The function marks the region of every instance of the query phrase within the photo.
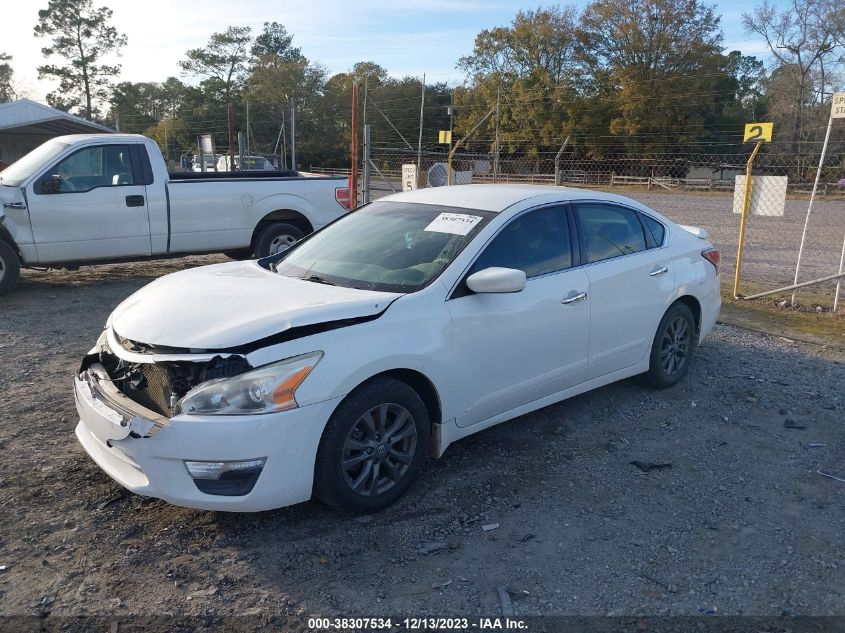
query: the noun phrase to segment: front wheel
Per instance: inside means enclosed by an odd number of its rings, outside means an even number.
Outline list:
[[[697,346],[697,334],[694,317],[689,308],[682,303],[674,303],[667,311],[660,323],[652,345],[649,369],[645,376],[646,382],[655,388],[667,388],[673,386],[686,375],[694,352]]]
[[[426,407],[416,392],[405,383],[388,377],[381,377],[366,383],[354,391],[339,405],[326,426],[317,452],[314,491],[315,496],[331,507],[355,514],[375,512],[389,506],[409,489],[428,456],[430,429]]]
[[[255,255],[259,258],[265,257],[279,253],[288,249],[304,237],[304,233],[297,227],[287,223],[274,223],[266,226],[258,235],[255,242]]]
[[[3,295],[11,291],[15,286],[19,278],[20,270],[20,261],[16,252],[8,243],[0,239],[0,295]]]

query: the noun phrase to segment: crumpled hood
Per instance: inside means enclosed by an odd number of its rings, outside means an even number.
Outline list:
[[[129,297],[116,308],[111,317],[111,326],[119,336],[149,345],[210,350],[237,347],[296,327],[376,315],[383,311],[400,294],[344,288],[286,277],[263,268],[254,261],[216,264],[183,271],[164,276],[146,286]]]

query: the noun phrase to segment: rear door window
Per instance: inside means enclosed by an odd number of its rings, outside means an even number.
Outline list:
[[[661,223],[645,214],[641,215],[654,240],[655,247],[659,247],[663,245],[665,234],[665,228]]]
[[[575,208],[581,232],[582,247],[586,257],[586,263],[592,263],[635,253],[646,250],[646,240],[642,225],[636,212],[627,208],[610,204],[587,202],[575,204]]]

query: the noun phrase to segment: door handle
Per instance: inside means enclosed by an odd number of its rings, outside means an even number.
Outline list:
[[[125,199],[127,207],[140,207],[145,205],[145,200],[143,195],[128,195]]]
[[[568,296],[561,301],[562,304],[566,305],[581,301],[587,298],[587,292],[581,292],[579,293],[573,293]]]
[[[654,277],[664,274],[668,272],[668,267],[664,266],[652,270],[649,274],[649,276]]]
[[[16,209],[26,209],[25,203],[21,202],[14,202],[12,203],[3,203],[3,208]]]

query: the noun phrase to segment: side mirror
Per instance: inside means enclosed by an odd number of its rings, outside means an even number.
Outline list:
[[[523,270],[497,267],[491,267],[475,273],[469,276],[466,281],[467,287],[475,293],[512,293],[522,291],[526,285],[526,276]]]
[[[43,194],[56,194],[62,191],[63,180],[62,176],[58,174],[54,174],[41,181],[41,189]]]

